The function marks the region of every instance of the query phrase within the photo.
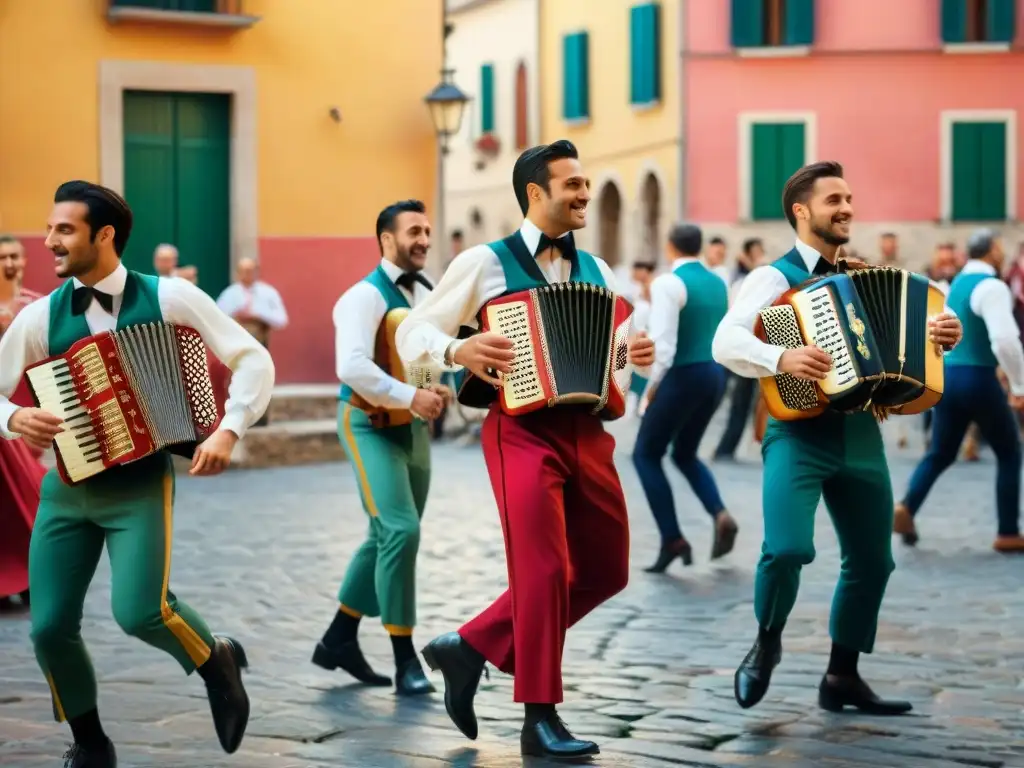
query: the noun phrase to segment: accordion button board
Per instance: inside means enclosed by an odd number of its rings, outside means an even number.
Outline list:
[[[848,341],[842,329],[842,324],[834,296],[827,285],[795,294],[792,301],[798,315],[804,319],[804,329],[807,339],[807,344],[817,346],[832,357],[832,367],[824,379],[818,382],[822,392],[830,396],[842,393],[859,381]]]

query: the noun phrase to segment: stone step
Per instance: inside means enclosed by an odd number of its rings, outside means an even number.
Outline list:
[[[290,466],[314,463],[344,461],[345,455],[338,439],[336,418],[327,418],[283,421],[260,427],[252,427],[236,446],[232,458],[232,466],[238,468],[251,468],[277,466]]]
[[[268,410],[268,423],[273,424],[294,421],[307,421],[327,419],[335,419],[337,414],[339,385],[331,384],[313,384],[311,385],[282,385],[275,387]]]

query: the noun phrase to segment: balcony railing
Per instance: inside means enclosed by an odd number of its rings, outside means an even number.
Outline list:
[[[137,21],[237,28],[251,27],[261,17],[245,14],[245,0],[108,0],[107,19],[113,23],[124,21]]]

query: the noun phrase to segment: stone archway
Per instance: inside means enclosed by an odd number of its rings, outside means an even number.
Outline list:
[[[612,268],[619,266],[621,259],[621,237],[622,197],[618,187],[614,182],[608,181],[601,189],[598,199],[599,231],[598,255]]]
[[[648,173],[641,186],[640,204],[641,222],[641,247],[640,260],[650,263],[657,263],[660,246],[661,218],[661,190],[659,182],[654,173]]]

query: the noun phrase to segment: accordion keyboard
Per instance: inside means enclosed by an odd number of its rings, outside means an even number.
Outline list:
[[[811,290],[794,296],[794,303],[801,318],[805,331],[808,335],[807,343],[819,347],[832,357],[833,367],[824,381],[820,382],[821,389],[828,394],[840,393],[858,382],[857,373],[833,295],[828,288],[824,287],[817,290]]]

